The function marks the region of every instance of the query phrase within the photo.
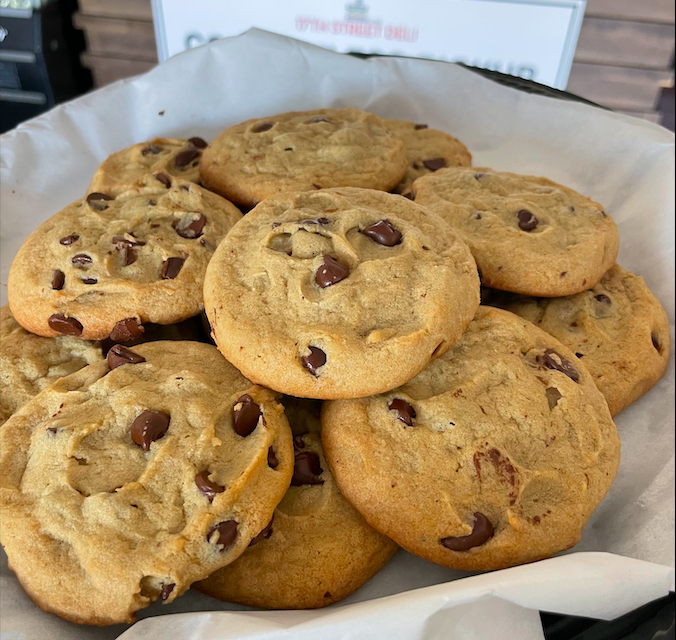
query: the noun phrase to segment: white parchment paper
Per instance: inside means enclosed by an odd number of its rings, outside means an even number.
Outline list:
[[[642,276],[666,308],[674,331],[674,135],[659,126],[585,105],[526,94],[499,85],[448,63],[392,58],[359,59],[255,30],[178,55],[145,75],[114,84],[59,107],[0,138],[0,272],[2,304],[6,302],[7,273],[13,257],[26,235],[51,215],[83,195],[94,169],[107,155],[126,146],[157,136],[201,136],[209,140],[224,128],[244,120],[294,110],[352,105],[385,116],[426,123],[459,137],[473,153],[475,165],[547,176],[602,202],[618,224],[622,240],[619,263]],[[3,640],[31,638],[103,640],[124,634],[124,640],[157,638],[215,640],[235,638],[285,638],[321,640],[381,638],[542,640],[537,609],[603,618],[616,617],[674,589],[674,360],[672,355],[667,374],[654,390],[616,418],[623,446],[621,467],[614,485],[589,522],[574,553],[522,567],[475,576],[438,567],[401,551],[372,581],[342,604],[312,612],[254,612],[191,592],[167,606],[154,605],[140,614],[138,624],[100,629],[76,626],[39,610],[22,591],[3,554],[0,569],[1,632]]]

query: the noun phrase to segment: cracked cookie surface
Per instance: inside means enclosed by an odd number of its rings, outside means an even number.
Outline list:
[[[60,378],[75,372],[85,366],[103,359],[101,344],[69,337],[45,338],[31,333],[22,328],[14,319],[8,306],[4,305],[0,310],[0,426],[4,423],[12,414],[42,390]]]
[[[402,141],[392,136],[381,119],[375,115],[354,109],[320,109],[306,112],[293,112],[251,120],[234,126],[221,133],[206,149],[200,165],[200,179],[205,186],[244,207],[252,207],[262,200],[286,191],[296,191],[345,186],[379,189],[389,191],[397,185],[406,172],[407,162]]]
[[[619,246],[619,235],[615,223],[600,205],[570,189],[545,178],[498,172],[485,168],[449,168],[418,178],[412,188],[416,202],[441,216],[452,226],[469,246],[479,267],[483,284],[498,289],[529,295],[549,297],[571,295],[592,288],[615,262]]]
[[[289,395],[314,398],[360,397],[394,388],[420,372],[431,358],[438,356],[459,339],[478,306],[478,274],[469,249],[442,220],[401,196],[353,187],[284,195],[264,201],[242,219],[219,246],[207,269],[204,295],[206,312],[219,350],[249,379]]]
[[[615,264],[593,289],[571,296],[560,298],[534,298],[489,290],[485,303],[506,309],[528,320],[559,340],[583,361],[606,400],[612,415],[616,415],[652,388],[664,374],[668,363],[670,348],[670,328],[666,312],[641,278]]]
[[[134,612],[157,599],[172,601],[190,586],[238,557],[268,521],[290,484],[294,461],[291,430],[274,393],[246,381],[212,346],[188,342],[155,342],[135,346],[132,350],[114,346],[105,362],[96,363],[56,382],[15,413],[0,430],[0,536],[11,566],[27,593],[43,608],[76,622],[99,625],[133,621]],[[270,450],[278,464],[269,466]]]
[[[146,174],[163,173],[171,178],[177,178],[193,182],[199,182],[199,164],[203,150],[207,147],[207,142],[197,136],[189,139],[158,138],[137,144],[110,155],[97,169],[88,188],[87,193],[102,192],[114,197],[134,187],[137,180]]]
[[[370,527],[356,509],[350,505],[340,493],[323,456],[320,434],[319,413],[321,402],[287,397],[282,399],[294,436],[296,466],[292,485],[275,511],[272,521],[251,544],[249,549],[233,563],[216,572],[195,586],[199,590],[222,600],[263,608],[286,609],[318,608],[341,600],[360,587],[381,569],[398,549],[396,544]]]
[[[406,121],[391,119],[384,119],[385,126],[392,134],[403,142],[408,164],[405,176],[393,191],[397,193],[404,194],[409,192],[414,181],[419,177],[446,167],[470,167],[472,158],[470,152],[459,140],[444,132],[430,128],[425,124],[419,124]]]
[[[412,553],[447,567],[466,570],[492,570],[545,558],[576,544],[586,522],[611,485],[619,463],[620,441],[605,401],[582,362],[554,338],[518,316],[499,309],[481,307],[460,341],[410,382],[389,393],[361,399],[326,402],[322,412],[323,451],[341,491],[371,525]]]
[[[86,339],[125,341],[140,335],[142,323],[173,324],[199,314],[203,308],[202,289],[206,267],[216,247],[229,230],[243,215],[228,201],[190,182],[170,178],[163,173],[143,177],[134,188],[115,198],[102,194],[93,194],[67,207],[46,221],[26,239],[13,261],[8,280],[9,305],[16,320],[29,331],[47,337],[69,335]]]

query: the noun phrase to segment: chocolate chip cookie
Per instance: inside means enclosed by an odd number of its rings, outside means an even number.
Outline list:
[[[369,526],[361,515],[341,496],[322,453],[318,416],[313,415],[313,401],[300,401],[286,397],[282,401],[290,401],[286,412],[294,432],[295,468],[291,486],[277,508],[271,521],[251,543],[249,549],[233,563],[216,572],[195,586],[199,590],[224,601],[235,602],[255,607],[278,609],[301,609],[318,608],[341,600],[360,587],[384,566],[398,548],[396,544]]]
[[[583,363],[556,339],[512,313],[482,306],[460,341],[410,382],[392,392],[369,398],[326,402],[322,414],[322,436],[325,456],[343,495],[363,514],[369,524],[414,554],[450,568],[469,570],[493,570],[542,559],[575,545],[586,522],[611,485],[619,463],[620,442],[606,402]]]
[[[230,202],[192,183],[159,173],[144,178],[145,186],[114,198],[102,193],[93,193],[69,206],[49,219],[26,239],[13,262],[8,279],[9,304],[16,320],[29,331],[47,337],[66,335],[87,339],[125,341],[141,335],[143,323],[172,324],[196,315],[203,309],[202,288],[206,267],[216,247],[241,214]]]
[[[530,321],[559,340],[584,362],[599,389],[605,397],[612,415],[617,414],[652,388],[663,375],[668,363],[670,348],[670,332],[668,318],[664,309],[647,287],[643,279],[615,264],[593,289],[573,296],[558,298],[535,298],[491,291],[485,299],[486,303],[507,309]]]
[[[321,109],[311,111],[287,113],[248,121],[229,128],[218,136],[205,150],[200,166],[200,179],[205,186],[241,206],[249,208],[265,198],[273,197],[284,191],[298,191],[345,186],[390,190],[398,184],[406,172],[407,162],[403,142],[389,133],[383,121],[375,115],[354,109]]]
[[[528,295],[551,297],[571,295],[594,287],[604,274],[615,262],[619,246],[619,235],[615,223],[600,205],[568,188],[544,178],[497,172],[490,169],[448,168],[420,178],[412,186],[416,202],[443,217],[469,245],[480,271],[483,284],[490,287]]]
[[[137,144],[112,154],[97,169],[88,188],[87,193],[101,192],[114,197],[134,187],[137,180],[146,174],[163,173],[170,178],[178,178],[194,182],[199,182],[199,164],[203,151],[207,146],[207,142],[198,136],[187,139],[158,138]]]
[[[134,612],[158,599],[170,603],[194,582],[235,560],[270,520],[292,477],[294,459],[291,430],[274,393],[246,381],[211,345],[187,342],[153,342],[129,349],[120,346],[111,348],[106,361],[93,364],[54,383],[13,415],[0,430],[0,536],[11,566],[27,593],[40,607],[76,622],[101,625],[133,621]]]
[[[206,272],[204,295],[205,307],[216,344],[228,360],[253,381],[290,395],[311,398],[361,397],[395,388],[420,372],[431,358],[439,356],[460,337],[479,304],[477,268],[467,247],[441,219],[399,195],[355,188],[339,188],[319,191],[286,194],[264,201],[236,224],[214,254]]]
[[[12,317],[9,307],[5,305],[0,310],[0,426],[4,423],[10,416],[39,392],[60,378],[75,372],[87,365],[103,359],[101,344],[69,337],[45,338],[25,331]]]
[[[429,125],[391,119],[384,119],[385,126],[394,136],[402,140],[407,157],[408,167],[404,178],[394,190],[398,194],[408,194],[413,183],[419,177],[446,167],[470,167],[472,158],[470,152],[460,141],[446,133],[427,127]]]

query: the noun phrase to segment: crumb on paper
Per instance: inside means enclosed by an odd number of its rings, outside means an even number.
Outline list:
[[[165,114],[165,110],[162,110],[158,112],[159,117],[160,116],[163,116]]]

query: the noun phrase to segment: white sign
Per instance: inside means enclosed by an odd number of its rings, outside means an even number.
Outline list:
[[[587,0],[400,0],[282,0],[249,0],[245,2],[229,0],[152,0],[160,60],[218,38],[241,34],[252,26],[310,42],[337,51],[407,56],[461,62],[525,78],[565,90]]]

